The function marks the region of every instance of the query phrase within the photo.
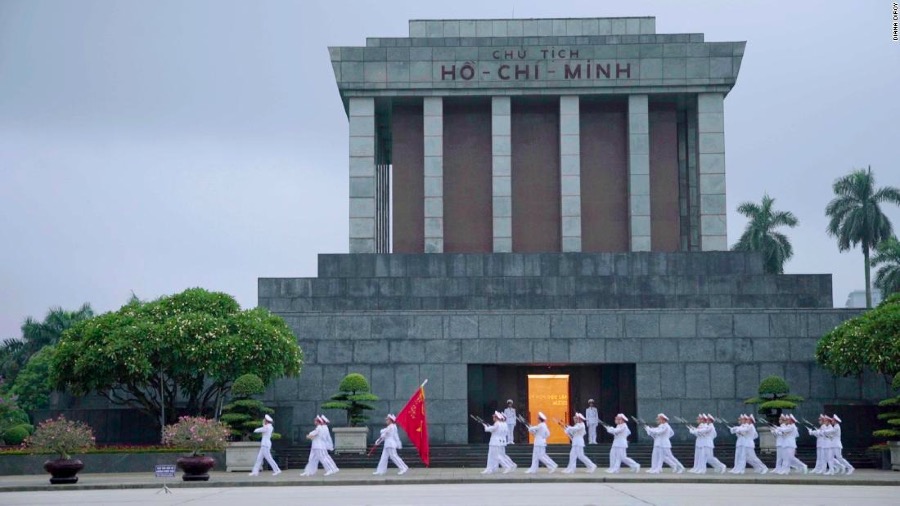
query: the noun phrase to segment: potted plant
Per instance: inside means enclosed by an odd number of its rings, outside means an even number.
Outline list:
[[[209,477],[208,472],[215,464],[215,460],[211,457],[204,455],[203,451],[223,451],[230,433],[229,427],[218,421],[201,417],[182,416],[176,423],[165,426],[163,433],[163,443],[167,445],[190,449],[192,454],[177,459],[177,466],[185,472],[181,478],[185,481],[208,481]]]
[[[0,442],[10,445],[19,445],[23,443],[27,437],[34,432],[34,428],[30,423],[27,413],[17,405],[17,399],[15,395],[8,395],[0,394]],[[4,382],[0,378],[0,391]]]
[[[83,422],[67,420],[62,414],[58,418],[46,420],[40,424],[32,435],[26,440],[26,444],[36,453],[54,453],[58,455],[56,459],[47,460],[44,464],[44,469],[51,474],[50,484],[73,484],[78,482],[77,473],[85,466],[81,460],[72,458],[71,454],[88,449],[95,445],[95,439],[91,428]]]
[[[330,401],[323,404],[322,409],[337,409],[344,410],[347,415],[348,427],[340,427],[333,429],[335,437],[335,453],[364,453],[366,449],[368,429],[364,425],[368,418],[364,411],[374,410],[373,402],[380,399],[371,393],[369,383],[363,375],[358,373],[349,373],[341,382],[338,389],[338,393],[332,396]]]
[[[758,389],[758,396],[744,400],[744,404],[756,405],[759,414],[763,415],[766,421],[771,425],[777,425],[783,410],[793,410],[797,408],[798,404],[804,401],[803,397],[790,394],[789,384],[780,376],[772,375],[762,380]],[[775,450],[775,440],[769,426],[764,426],[759,428],[760,440],[760,450],[768,453]]]
[[[900,471],[900,395],[879,402],[879,406],[886,409],[886,412],[879,414],[878,418],[885,421],[890,427],[874,431],[873,436],[888,440],[887,445],[890,450],[891,468],[896,471]],[[894,377],[891,385],[894,390],[900,392],[900,373],[897,373]]]
[[[235,380],[231,389],[233,400],[223,407],[223,413],[219,419],[230,427],[231,440],[225,448],[226,458],[226,471],[251,471],[260,447],[258,440],[262,437],[253,431],[259,427],[264,416],[274,414],[274,410],[265,406],[262,402],[252,397],[264,393],[265,385],[261,378],[254,374],[245,374]],[[282,434],[272,433],[272,439],[280,439]]]

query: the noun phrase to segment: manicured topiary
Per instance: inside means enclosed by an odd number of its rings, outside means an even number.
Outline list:
[[[361,373],[349,373],[341,382],[339,386],[339,392],[331,397],[331,401],[322,404],[322,409],[338,409],[346,411],[348,424],[352,427],[364,424],[369,418],[364,412],[375,408],[371,403],[380,399],[370,392],[370,387],[368,381]]]
[[[900,394],[898,396],[886,399],[879,403],[880,408],[881,406],[886,411],[878,415],[879,419],[885,421],[890,427],[878,430],[873,432],[873,436],[893,441],[900,440]],[[894,376],[892,383],[892,388],[896,391],[900,392],[900,372]]]
[[[796,409],[797,405],[805,400],[801,397],[796,395],[791,395],[789,386],[785,380],[779,376],[772,375],[762,380],[758,389],[759,396],[744,400],[745,404],[757,405],[758,412],[766,417],[770,424],[776,424],[783,410],[791,410]]]
[[[31,432],[28,425],[20,425],[7,429],[2,435],[3,441],[8,445],[20,445],[27,439]]]
[[[223,407],[223,413],[219,420],[228,425],[232,439],[240,441],[249,439],[256,440],[260,439],[261,435],[254,433],[254,429],[262,425],[264,414],[274,415],[274,410],[265,406],[261,401],[252,397],[261,394],[265,391],[265,385],[261,378],[254,374],[244,374],[236,379],[232,387],[233,401]],[[279,439],[281,435],[273,432],[272,439]]]

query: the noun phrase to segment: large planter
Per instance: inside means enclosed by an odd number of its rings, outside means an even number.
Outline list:
[[[367,443],[368,427],[342,427],[333,429],[334,439],[335,453],[352,453],[365,454],[367,447]]]
[[[47,460],[44,464],[44,469],[51,474],[50,484],[73,484],[78,482],[77,473],[84,468],[84,464],[81,460],[75,459],[61,459]]]
[[[177,460],[177,466],[185,472],[182,477],[183,481],[209,481],[208,471],[214,467],[215,461],[213,458],[203,455],[193,456],[182,457]]]
[[[900,441],[889,441],[888,444],[890,448],[891,458],[891,466],[892,470],[896,471],[900,471]]]
[[[258,455],[261,443],[253,441],[230,442],[225,450],[226,458],[226,472],[247,471],[251,471]]]
[[[776,449],[776,443],[774,434],[772,432],[769,426],[758,427],[759,441],[759,448],[762,453],[773,453]]]

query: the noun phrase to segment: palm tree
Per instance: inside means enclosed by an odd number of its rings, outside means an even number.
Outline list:
[[[778,227],[785,226],[793,228],[799,223],[797,219],[790,211],[777,211],[773,209],[774,200],[765,193],[760,204],[753,202],[744,202],[737,207],[737,211],[749,219],[745,230],[738,241],[733,247],[733,251],[750,251],[763,253],[765,271],[772,274],[782,274],[785,262],[793,256],[793,250],[789,240],[784,234],[776,231]]]
[[[884,300],[894,293],[900,293],[900,242],[895,236],[884,240],[876,248],[875,255],[872,257],[871,262],[872,267],[883,266],[876,271],[875,281],[875,286],[881,289]]]
[[[0,375],[10,384],[31,356],[46,346],[57,344],[63,332],[78,322],[93,317],[94,313],[89,304],[85,304],[74,311],[68,311],[59,307],[51,308],[43,321],[39,322],[31,317],[27,318],[21,327],[22,337],[14,339],[6,339],[0,342]]]
[[[831,218],[827,228],[828,235],[837,237],[840,252],[846,251],[859,244],[863,249],[866,292],[866,308],[872,308],[871,297],[870,252],[882,241],[893,235],[891,223],[881,210],[879,204],[888,202],[900,205],[900,190],[890,186],[876,189],[874,177],[869,166],[867,170],[860,169],[836,180],[833,185],[833,190],[836,196],[826,207],[826,215]]]

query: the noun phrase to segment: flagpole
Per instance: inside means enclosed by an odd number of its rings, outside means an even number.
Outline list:
[[[426,384],[427,384],[428,380],[427,377],[421,385],[420,386],[420,390],[422,387],[423,389]]]

